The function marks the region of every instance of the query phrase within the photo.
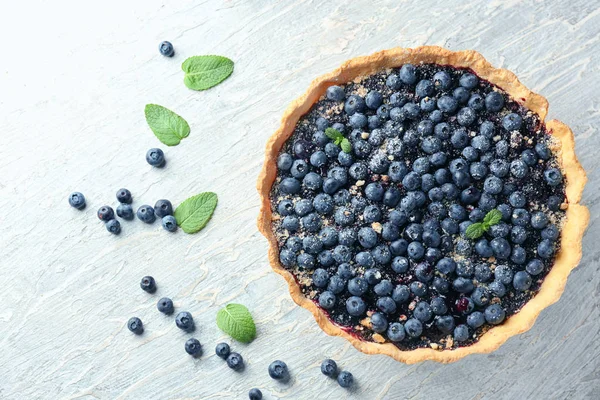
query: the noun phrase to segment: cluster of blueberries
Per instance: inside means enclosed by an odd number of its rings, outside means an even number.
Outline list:
[[[187,332],[193,332],[195,328],[194,320],[190,312],[184,311],[180,311],[176,316],[175,320],[177,327]],[[201,355],[202,351],[201,343],[195,338],[190,338],[185,343],[185,351],[193,357],[197,357]],[[166,315],[171,315],[174,311],[173,301],[169,297],[164,297],[159,300],[157,304],[158,311]],[[151,276],[144,276],[140,282],[140,287],[146,292],[152,294],[156,292],[157,288],[155,279]],[[135,334],[140,335],[144,332],[144,325],[140,318],[136,317],[133,317],[128,320],[127,326],[129,330]]]
[[[285,267],[309,272],[319,305],[339,324],[350,326],[369,312],[373,332],[386,334],[392,342],[421,337],[426,330],[434,336],[453,334],[455,343],[467,341],[478,327],[500,324],[505,318],[507,298],[532,296],[525,293],[551,264],[560,232],[552,217],[559,219],[564,195],[563,176],[550,149],[545,130],[531,113],[470,72],[437,66],[415,66],[407,64],[393,73],[373,75],[362,84],[370,89],[364,97],[353,91],[353,85],[328,87],[326,95],[299,124],[277,160],[278,178],[275,188],[275,230],[280,236],[280,261]],[[492,209],[501,213],[501,220],[476,240],[465,235],[470,225],[481,222]],[[344,153],[324,132],[332,128],[349,138],[353,151]],[[342,113],[323,113],[341,105]]]
[[[147,205],[143,205],[138,208],[136,212],[137,217],[142,221],[149,224],[153,223],[157,217],[161,219],[163,228],[168,231],[173,232],[177,230],[177,222],[173,214],[173,208],[171,202],[165,198],[157,201],[154,207]],[[117,199],[120,203],[116,210],[116,215],[125,220],[132,220],[134,217],[133,209],[131,205],[132,201],[132,197],[131,193],[128,189],[122,188],[117,191],[116,195]],[[106,205],[99,208],[97,212],[98,218],[105,223],[106,229],[111,233],[117,235],[121,232],[121,224],[115,217],[115,212],[112,207]],[[85,198],[81,192],[74,192],[69,197],[69,201],[70,205],[78,209],[85,209]]]

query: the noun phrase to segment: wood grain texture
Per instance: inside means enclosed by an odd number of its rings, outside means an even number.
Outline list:
[[[266,399],[600,399],[600,351],[596,345],[600,331],[600,216],[600,136],[596,130],[600,122],[600,5],[590,1],[559,2],[483,1],[462,2],[406,1],[182,1],[168,5],[158,0],[92,3],[69,0],[48,4],[36,0],[7,6],[0,32],[7,41],[0,63],[0,248],[3,305],[0,309],[0,399],[244,399],[250,387],[261,387]],[[561,119],[575,131],[577,154],[590,178],[581,202],[590,208],[591,222],[584,241],[582,263],[571,275],[561,300],[543,312],[530,332],[513,338],[491,355],[474,355],[449,366],[428,362],[407,367],[387,357],[362,355],[341,338],[328,337],[320,330],[309,312],[292,304],[283,280],[268,267],[266,242],[254,225],[260,205],[254,182],[262,164],[264,146],[289,102],[303,92],[314,77],[331,70],[349,58],[396,46],[410,47],[425,44],[480,51],[492,64],[512,70],[527,87],[549,98],[549,118]],[[167,197],[176,204],[193,194],[209,190],[219,193],[219,205],[210,224],[197,235],[169,234],[156,225],[123,221],[123,235],[113,238],[95,217],[96,208],[106,203],[116,205],[115,193],[122,186],[132,190],[135,207]],[[225,338],[214,322],[217,309],[231,301],[247,305],[256,318],[258,338],[249,345],[234,344],[248,362],[241,375],[230,370],[213,353],[214,344]],[[221,85],[205,92],[193,92],[184,87],[180,65],[186,57],[201,54],[221,54],[236,61],[234,74]],[[191,135],[177,147],[161,146],[144,122],[143,107],[153,102],[172,109],[190,122]],[[182,349],[188,335],[176,329],[173,319],[159,314],[154,305],[160,296],[172,296],[177,309],[192,311],[199,329],[195,335],[205,346],[205,356],[193,361]],[[354,392],[346,392],[320,374],[318,364],[328,356],[355,374],[358,384]],[[293,377],[289,384],[276,383],[267,376],[267,364],[278,358],[288,362]],[[143,159],[149,147],[164,147],[168,163],[164,170],[152,169]],[[82,213],[67,206],[67,195],[75,189],[85,193],[89,207]],[[127,319],[136,314],[146,323],[146,334],[136,338],[125,329]],[[150,296],[138,288],[140,278],[148,273],[157,279],[159,290]],[[176,56],[171,60],[158,55],[158,42],[169,39],[175,46]]]

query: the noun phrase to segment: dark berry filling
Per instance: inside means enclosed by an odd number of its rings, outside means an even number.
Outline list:
[[[488,328],[504,322],[537,293],[559,247],[565,184],[553,147],[552,139],[538,115],[524,108],[503,91],[466,70],[432,64],[408,66],[372,75],[359,82],[329,87],[325,95],[300,121],[281,151],[277,163],[279,173],[271,191],[274,232],[278,240],[281,264],[293,273],[305,296],[314,300],[337,325],[366,341],[390,341],[401,349],[428,347],[443,349],[473,344]]]

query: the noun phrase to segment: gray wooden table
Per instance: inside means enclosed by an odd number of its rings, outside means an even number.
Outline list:
[[[0,74],[0,294],[0,399],[244,399],[249,388],[260,387],[267,399],[600,399],[600,274],[598,270],[600,255],[600,134],[600,3],[591,0],[532,2],[508,1],[266,1],[111,1],[13,2],[3,10]],[[582,198],[592,211],[581,266],[573,272],[561,301],[543,312],[531,331],[510,340],[493,354],[472,356],[449,366],[428,362],[408,367],[384,356],[361,355],[343,339],[325,336],[308,312],[292,303],[283,280],[271,271],[266,257],[267,244],[254,225],[259,205],[254,183],[263,161],[263,148],[289,102],[302,93],[313,78],[334,68],[348,58],[392,47],[427,44],[479,51],[495,65],[513,70],[526,85],[550,99],[550,117],[565,121],[576,133],[578,154],[591,179]],[[169,234],[156,225],[125,221],[121,237],[110,236],[95,216],[95,209],[106,203],[115,205],[114,192],[122,186],[132,190],[136,206],[169,197],[174,203],[208,189],[219,193],[220,204],[209,226],[197,235]],[[214,344],[227,338],[214,325],[216,311],[229,301],[248,305],[258,324],[258,338],[250,345],[234,344],[248,362],[244,373],[233,373],[213,353]],[[166,149],[167,167],[158,171],[144,162],[146,149],[160,145],[144,123],[144,104],[157,103],[173,109],[189,121],[193,132],[179,146]],[[231,79],[207,92],[192,92],[183,85],[180,64],[186,57],[200,54],[224,54],[237,62]],[[154,308],[158,296],[171,296],[179,310],[191,310],[198,324],[197,336],[207,350],[198,361],[184,354],[183,344],[188,336]],[[318,364],[330,356],[355,375],[359,386],[350,394],[320,374]],[[287,361],[293,378],[287,386],[270,380],[265,368],[274,358]],[[87,195],[89,207],[81,213],[67,206],[67,195],[75,189]],[[124,327],[128,317],[136,315],[144,319],[147,334],[136,338]],[[158,279],[159,291],[151,297],[138,288],[139,279],[148,273]],[[172,40],[177,50],[173,60],[160,56],[156,48],[161,40]]]

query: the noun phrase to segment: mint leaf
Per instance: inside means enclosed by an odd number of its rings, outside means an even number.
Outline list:
[[[495,209],[491,209],[486,215],[483,220],[483,224],[487,226],[486,231],[492,226],[497,224],[501,221],[502,217],[502,213],[499,210]]]
[[[474,223],[469,226],[466,231],[465,234],[469,239],[476,239],[482,236],[486,230],[483,223]]]
[[[174,214],[178,225],[187,233],[195,233],[203,229],[210,219],[216,207],[218,198],[216,194],[212,192],[205,192],[189,198],[184,201],[175,209]]]
[[[341,142],[341,149],[346,153],[350,153],[352,149],[352,147],[350,141],[346,138],[344,138]]]
[[[325,131],[326,136],[330,139],[333,140],[336,145],[339,145],[344,138],[344,136],[337,130],[333,128],[327,128]]]
[[[230,76],[233,71],[234,65],[233,61],[226,57],[214,55],[205,55],[201,56],[194,56],[185,60],[182,65],[182,69],[185,73],[184,82],[187,87],[191,89],[200,91],[209,89],[217,85]]]
[[[144,111],[146,120],[150,128],[158,139],[164,144],[170,146],[178,145],[183,138],[189,136],[190,128],[187,122],[180,116],[166,108],[155,104],[147,104]]]
[[[255,324],[251,315],[247,308],[244,305],[231,303],[226,305],[225,307],[218,311],[216,321],[219,328],[225,333],[229,335],[236,340],[243,343],[248,343],[254,339],[256,335],[256,329]]]

